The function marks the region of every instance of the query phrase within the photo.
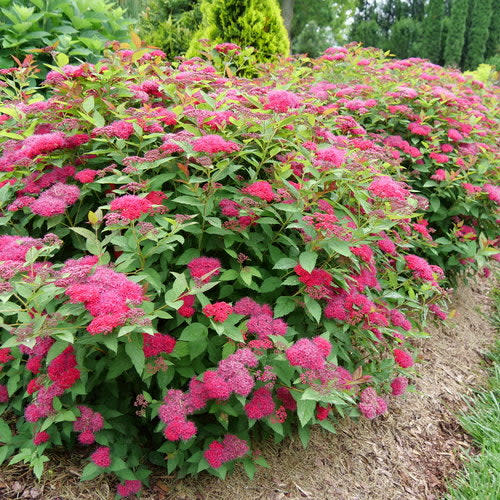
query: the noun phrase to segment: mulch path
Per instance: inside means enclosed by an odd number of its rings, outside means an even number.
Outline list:
[[[438,500],[445,490],[445,482],[452,478],[461,467],[461,458],[464,452],[474,453],[470,438],[462,431],[455,414],[465,407],[463,397],[485,381],[487,374],[485,356],[495,339],[495,331],[488,319],[491,315],[491,303],[487,294],[493,282],[477,279],[458,288],[453,297],[452,309],[456,309],[455,316],[444,325],[431,328],[432,338],[417,342],[420,349],[416,391],[399,398],[391,398],[387,414],[372,421],[362,420],[355,422],[345,420],[337,423],[337,434],[330,434],[320,428],[312,432],[309,447],[304,450],[297,436],[279,444],[263,443],[260,450],[270,465],[269,469],[259,468],[253,481],[249,481],[240,467],[224,482],[206,474],[180,480],[156,472],[151,479],[152,488],[141,497],[150,500],[276,500],[285,499],[392,500],[411,499]],[[0,500],[27,498],[54,500],[108,500],[114,497],[115,488],[103,478],[80,484],[78,474],[87,455],[54,454],[42,482],[37,483],[26,466],[18,465],[0,469]]]

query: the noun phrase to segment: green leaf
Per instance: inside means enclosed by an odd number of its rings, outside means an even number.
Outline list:
[[[305,399],[301,399],[297,401],[297,414],[302,427],[304,426],[313,418],[316,406],[316,401]]]
[[[2,419],[0,419],[0,442],[3,443],[8,443],[12,436],[12,433],[8,424]]]
[[[277,299],[276,304],[274,308],[274,314],[276,318],[284,316],[288,314],[294,310],[296,306],[296,302],[292,297],[282,296]]]
[[[105,470],[92,462],[85,466],[80,477],[80,480],[83,481],[91,480],[95,478],[101,474]]]
[[[125,350],[132,363],[139,375],[141,375],[144,369],[145,363],[145,358],[142,345],[142,338],[139,339],[137,335],[132,337],[132,341],[125,343]]]
[[[298,430],[298,434],[304,448],[304,449],[307,448],[308,442],[309,444],[310,434],[310,426],[304,427],[300,427],[299,425]]]
[[[190,342],[198,342],[206,339],[208,334],[208,330],[206,326],[200,323],[195,322],[185,328],[180,335],[179,340]]]
[[[89,96],[84,100],[82,104],[82,108],[88,113],[89,113],[94,109],[95,101],[94,103],[94,98],[93,96]]]
[[[285,257],[286,258],[283,258],[279,259],[273,267],[273,269],[287,269],[295,267],[297,263],[297,261],[293,259]]]
[[[304,300],[305,304],[308,311],[311,315],[316,321],[318,323],[320,322],[322,311],[320,304],[315,300],[308,295],[307,294],[304,298]]]
[[[275,291],[278,288],[282,285],[282,279],[277,277],[269,277],[265,279],[261,285],[260,290],[261,293],[266,293]]]
[[[58,53],[60,54],[57,54],[56,59],[57,64],[61,67],[69,64],[69,58],[66,54],[62,53]]]
[[[315,266],[317,258],[317,254],[315,252],[311,252],[307,251],[309,252],[304,252],[300,254],[299,259],[299,263],[303,269],[304,268],[308,273],[312,272]]]

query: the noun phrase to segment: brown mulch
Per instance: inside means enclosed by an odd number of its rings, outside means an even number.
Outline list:
[[[473,451],[469,437],[464,433],[456,419],[457,412],[464,407],[462,396],[484,382],[486,376],[485,355],[495,339],[495,330],[489,322],[491,304],[487,294],[493,283],[477,279],[455,291],[452,307],[456,309],[455,316],[444,325],[432,327],[432,337],[418,342],[420,349],[419,377],[416,381],[416,392],[390,400],[390,412],[372,421],[362,420],[355,422],[345,420],[337,423],[337,434],[330,434],[319,428],[312,432],[309,447],[304,450],[297,436],[278,444],[264,443],[260,450],[271,468],[259,468],[253,481],[249,481],[241,468],[223,482],[207,474],[180,480],[154,473],[151,483],[152,489],[142,496],[148,500],[270,500],[288,499],[389,500],[414,499],[437,500],[443,495],[445,484],[461,467],[461,456],[465,450]],[[84,457],[66,454],[54,454],[42,482],[37,483],[28,469],[20,464],[0,469],[0,500],[31,498],[47,500],[107,500],[113,498],[115,488],[103,478],[80,484],[78,477]]]

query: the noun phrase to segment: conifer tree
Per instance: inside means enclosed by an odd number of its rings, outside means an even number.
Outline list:
[[[435,63],[439,63],[441,52],[442,24],[444,12],[444,4],[443,0],[430,0],[427,9],[426,15],[424,19],[424,28],[422,48],[422,56],[427,58]]]
[[[469,70],[473,70],[477,68],[479,64],[484,61],[486,46],[489,34],[489,30],[492,13],[492,0],[471,0],[474,4],[471,13],[470,28],[464,61],[464,69]]]
[[[488,39],[486,44],[485,59],[491,58],[500,53],[500,2],[497,1],[492,3],[492,11],[491,22],[490,22]]]
[[[390,31],[389,50],[399,58],[407,58],[417,55],[416,47],[421,37],[421,27],[419,22],[409,18],[404,18],[395,22]]]
[[[459,66],[461,60],[465,37],[466,23],[468,7],[468,0],[453,0],[451,7],[451,18],[445,43],[444,58],[444,64],[447,66]]]
[[[288,55],[290,50],[288,36],[277,0],[203,0],[201,6],[203,18],[201,28],[194,36],[187,54],[189,56],[197,55],[200,51],[199,39],[207,39],[214,43],[222,43],[227,42],[234,43],[242,47],[253,46],[256,50],[256,55],[261,61],[277,55]]]
[[[362,43],[366,47],[380,47],[381,40],[381,36],[380,27],[375,19],[369,20],[363,20],[356,24],[353,28],[350,35],[351,40]]]

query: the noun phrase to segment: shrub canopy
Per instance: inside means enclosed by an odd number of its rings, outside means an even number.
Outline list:
[[[416,374],[413,339],[427,336],[422,330],[429,315],[443,319],[444,274],[485,266],[489,257],[498,258],[496,215],[500,194],[493,182],[496,156],[494,106],[498,90],[419,59],[390,61],[380,51],[357,48],[330,48],[317,60],[290,58],[286,64],[264,66],[255,80],[235,77],[234,57],[240,49],[233,44],[220,44],[207,61],[197,59],[171,64],[158,49],[128,50],[117,44],[101,63],[72,66],[61,53],[40,89],[28,86],[34,68],[28,64],[2,71],[0,190],[2,235],[0,241],[0,461],[29,462],[40,477],[49,446],[91,446],[82,480],[111,472],[122,481],[117,493],[124,496],[139,490],[148,477],[151,462],[181,476],[207,470],[222,477],[241,459],[249,476],[266,460],[250,450],[257,431],[281,440],[296,430],[306,445],[312,424],[332,430],[337,417],[374,418],[390,409],[392,395],[401,395]]]

